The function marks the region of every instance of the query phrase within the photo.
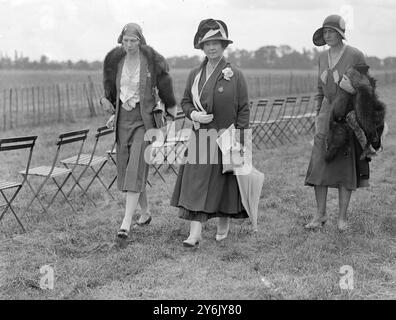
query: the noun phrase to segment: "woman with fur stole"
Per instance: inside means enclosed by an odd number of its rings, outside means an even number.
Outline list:
[[[164,104],[167,112],[174,117],[177,109],[171,79],[168,72],[168,66],[163,56],[147,45],[140,26],[134,23],[129,23],[123,28],[118,40],[119,46],[110,51],[106,56],[104,61],[103,80],[105,97],[101,98],[101,104],[113,114],[107,123],[107,127],[114,127],[116,139],[117,186],[119,190],[126,193],[126,205],[124,218],[116,237],[116,245],[122,248],[126,247],[133,215],[139,202],[141,210],[137,226],[149,225],[151,218],[147,198],[146,185],[149,166],[145,159],[145,153],[151,142],[144,139],[147,130],[156,128],[154,109],[158,99],[157,94]]]

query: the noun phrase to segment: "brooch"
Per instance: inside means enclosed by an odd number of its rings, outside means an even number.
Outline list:
[[[218,92],[222,93],[224,90],[224,88],[223,87],[219,87],[218,90]]]

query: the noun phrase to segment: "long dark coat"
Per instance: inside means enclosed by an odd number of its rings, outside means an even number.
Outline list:
[[[179,171],[173,195],[171,201],[171,205],[196,214],[203,213],[210,213],[211,217],[218,216],[239,214],[244,211],[241,201],[236,178],[232,173],[222,174],[221,153],[217,145],[218,164],[194,164],[188,163],[181,165]],[[237,129],[246,129],[249,125],[249,110],[247,86],[242,73],[232,65],[233,75],[229,81],[223,78],[222,70],[229,65],[223,57],[205,86],[205,69],[207,58],[202,65],[190,71],[181,105],[185,114],[190,119],[191,112],[196,110],[193,104],[191,89],[196,76],[202,68],[203,70],[198,89],[202,92],[200,99],[202,105],[208,114],[213,114],[214,120],[208,124],[200,124],[200,130],[194,130],[195,145],[199,148],[199,137],[203,129],[226,129],[233,123]]]

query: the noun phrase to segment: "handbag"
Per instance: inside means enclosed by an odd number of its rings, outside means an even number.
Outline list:
[[[155,97],[156,103],[154,108],[153,109],[153,115],[155,123],[156,128],[160,129],[166,126],[166,119],[165,114],[166,114],[165,110],[165,106],[161,99],[159,97],[157,88],[155,88]]]
[[[161,128],[165,126],[166,126],[165,110],[165,106],[163,102],[160,100],[159,100],[153,110],[153,114],[156,128],[160,129]]]
[[[244,166],[244,153],[242,145],[236,141],[235,134],[235,128],[234,124],[231,124],[218,138],[216,141],[221,151],[222,155],[222,164],[223,168],[222,172],[223,174],[228,173],[235,173],[235,170]]]

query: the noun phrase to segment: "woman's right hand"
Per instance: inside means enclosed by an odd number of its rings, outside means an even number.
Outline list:
[[[112,104],[107,98],[103,97],[100,100],[100,104],[101,104],[105,112],[106,111],[108,113],[113,113],[114,107]]]
[[[200,123],[205,124],[210,123],[213,119],[213,114],[207,114],[206,111],[194,111],[196,110],[192,111],[190,116],[192,120]]]
[[[114,121],[115,115],[112,115],[109,119],[106,124],[107,127],[111,129],[114,129]]]

